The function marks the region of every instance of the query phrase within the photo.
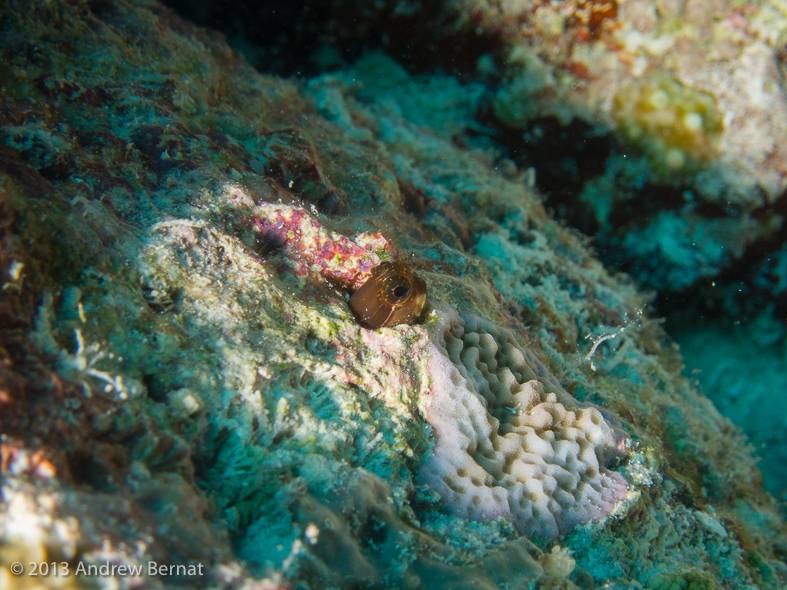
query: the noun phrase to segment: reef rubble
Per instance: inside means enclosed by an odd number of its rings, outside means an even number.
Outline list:
[[[781,588],[787,584],[787,526],[774,498],[764,492],[753,449],[744,435],[681,375],[681,357],[658,320],[647,316],[648,299],[626,277],[608,273],[582,236],[551,218],[528,173],[488,150],[462,145],[443,132],[410,121],[395,107],[359,101],[342,79],[325,75],[302,84],[260,74],[228,47],[221,35],[195,27],[153,0],[7,2],[0,6],[0,277],[0,588],[472,588]],[[607,491],[603,506],[531,538],[529,525],[452,509],[422,473],[442,443],[426,409],[448,372],[434,371],[436,328],[447,313],[477,323],[486,339],[513,340],[506,353],[537,369],[543,411],[584,419],[581,468],[571,460],[573,445],[558,446],[567,466],[557,476],[582,468]],[[347,300],[375,264],[387,258],[406,260],[429,285],[424,323],[371,330],[357,325]],[[135,575],[78,575],[81,566],[141,567]],[[55,563],[59,575],[31,576],[31,564]],[[196,567],[169,576],[149,564]]]

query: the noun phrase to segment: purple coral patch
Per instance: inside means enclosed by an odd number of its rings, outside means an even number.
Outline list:
[[[240,189],[234,188],[230,192],[231,206],[241,204],[250,208],[249,212],[244,212],[243,223],[256,234],[283,246],[283,252],[297,273],[303,275],[314,272],[325,280],[349,289],[356,289],[369,279],[371,269],[381,262],[379,251],[386,252],[390,257],[394,257],[394,249],[380,233],[362,233],[351,238],[328,231],[304,209],[296,206],[267,203],[249,207],[250,200],[239,195]]]

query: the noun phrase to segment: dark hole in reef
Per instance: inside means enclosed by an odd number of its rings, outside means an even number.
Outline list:
[[[339,191],[333,189],[329,190],[323,190],[319,192],[316,198],[306,200],[312,200],[322,212],[333,215],[342,213],[345,211],[346,207],[343,197]]]
[[[272,235],[256,234],[254,239],[253,250],[260,256],[267,259],[272,257],[279,253],[283,248],[285,244],[284,241]]]
[[[370,514],[363,524],[359,535],[365,547],[374,552],[378,551],[385,545],[388,535],[388,528],[385,522],[380,519],[373,514]]]
[[[502,45],[500,37],[487,32],[454,25],[457,17],[438,2],[420,2],[417,10],[403,11],[397,2],[368,2],[364,0],[319,0],[303,3],[282,0],[225,2],[217,0],[165,0],[165,4],[182,16],[200,26],[219,30],[226,36],[228,43],[241,53],[258,70],[283,76],[312,76],[354,61],[369,50],[384,50],[412,72],[429,72],[439,68],[453,73],[464,74],[475,72],[477,60],[482,55],[496,52]]]
[[[111,472],[122,472],[126,470],[130,462],[127,451],[123,448],[93,441],[88,445],[78,448],[68,453],[67,458],[70,472],[76,482],[88,485],[98,490],[108,490],[116,487]]]
[[[102,19],[116,12],[114,4],[111,0],[88,0],[87,5],[89,9],[98,19]]]
[[[155,402],[162,403],[166,401],[166,394],[169,389],[166,384],[156,373],[143,373],[142,379],[147,391],[147,395]]]
[[[495,129],[495,138],[507,151],[510,158],[522,169],[533,167],[536,171],[536,183],[538,190],[546,196],[546,204],[555,211],[557,217],[588,235],[594,235],[600,228],[591,208],[576,198],[587,180],[604,172],[606,162],[613,148],[614,139],[607,131],[576,119],[566,126],[553,117],[546,117],[535,120],[525,129],[514,129],[503,126],[488,112],[480,115],[483,123]]]

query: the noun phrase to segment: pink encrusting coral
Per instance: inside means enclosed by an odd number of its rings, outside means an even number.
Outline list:
[[[372,268],[385,260],[395,258],[395,250],[382,234],[374,232],[366,232],[355,235],[352,239],[326,229],[323,224],[301,207],[276,203],[263,203],[256,205],[239,187],[232,187],[229,197],[233,204],[251,209],[243,218],[243,222],[252,232],[282,248],[285,255],[299,275],[314,273],[329,282],[354,291],[370,278]]]

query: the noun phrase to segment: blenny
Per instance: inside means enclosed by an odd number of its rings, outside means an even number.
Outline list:
[[[361,325],[367,328],[391,327],[401,324],[411,324],[421,315],[427,298],[427,291],[425,282],[413,273],[412,269],[404,263],[385,261],[373,268],[370,277],[350,298],[349,305]]]

